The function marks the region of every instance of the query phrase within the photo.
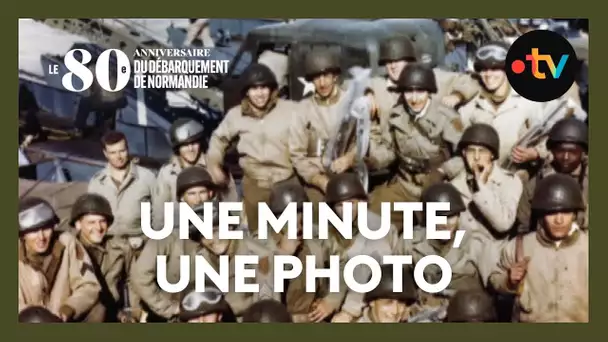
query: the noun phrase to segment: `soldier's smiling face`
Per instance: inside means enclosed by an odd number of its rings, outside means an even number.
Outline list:
[[[23,237],[26,250],[38,254],[42,254],[47,252],[49,248],[52,235],[53,231],[53,227],[47,227],[33,231],[26,233]]]
[[[488,91],[493,92],[500,88],[507,80],[506,72],[502,69],[486,69],[479,72],[481,79],[485,87]]]
[[[572,212],[559,212],[555,213],[552,213],[544,216],[543,223],[544,229],[546,229],[550,236],[558,240],[566,238],[569,234],[573,224],[576,218],[576,213]]]
[[[108,223],[106,217],[102,215],[92,214],[87,214],[77,221],[76,221],[75,225],[76,229],[81,233],[86,240],[92,243],[96,244],[100,244],[103,240],[107,233],[108,227]]]
[[[250,102],[254,107],[258,109],[262,109],[266,107],[270,100],[271,93],[271,89],[266,86],[256,86],[248,89],[247,96]]]
[[[337,82],[337,75],[332,73],[328,72],[316,76],[312,81],[315,87],[315,92],[323,98],[326,98],[332,95]]]
[[[200,155],[200,143],[196,142],[191,143],[183,145],[179,147],[179,154],[181,158],[185,161],[190,164],[194,164],[197,162]]]
[[[406,102],[409,109],[415,113],[419,113],[423,110],[427,103],[429,99],[430,95],[428,91],[411,89],[404,92],[403,94]]]
[[[389,79],[394,82],[397,82],[402,71],[405,67],[407,65],[407,61],[403,60],[400,60],[396,61],[390,61],[386,63],[386,68]]]
[[[556,170],[561,173],[570,174],[574,172],[581,164],[584,154],[585,153],[583,147],[577,144],[569,143],[561,143],[551,150],[553,155],[554,159],[553,165]]]
[[[109,144],[104,147],[104,154],[110,165],[116,169],[122,169],[126,167],[128,162],[128,149],[126,140],[122,140],[114,144]]]
[[[407,305],[403,302],[399,301],[395,299],[383,298],[372,301],[370,304],[373,316],[378,323],[397,323],[407,319],[407,315],[408,311]]]

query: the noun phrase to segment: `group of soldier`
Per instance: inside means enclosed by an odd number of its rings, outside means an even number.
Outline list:
[[[326,169],[321,161],[326,143],[336,132],[340,115],[337,109],[344,98],[339,57],[328,49],[314,49],[305,57],[305,78],[314,84],[315,93],[296,103],[279,97],[277,78],[266,65],[254,63],[243,73],[242,104],[229,110],[208,141],[203,136],[203,125],[192,119],[177,119],[169,130],[175,156],[154,175],[131,158],[125,134],[111,130],[101,139],[108,166],[91,178],[88,191],[73,204],[69,231],[56,231],[58,218],[50,204],[39,198],[22,199],[19,209],[19,308],[21,321],[55,322],[413,322],[436,321],[469,322],[519,321],[524,322],[586,322],[588,318],[588,147],[587,124],[568,116],[553,125],[550,132],[534,143],[518,145],[526,131],[544,119],[544,104],[528,101],[511,89],[504,70],[508,44],[489,41],[475,55],[476,76],[448,72],[419,63],[412,42],[403,37],[380,43],[380,63],[386,67],[386,77],[374,77],[365,96],[371,105],[370,147],[364,157],[369,170],[390,170],[390,179],[368,190],[353,169],[357,151],[352,146]],[[287,239],[286,229],[265,239],[257,239],[258,202],[266,202],[274,213],[281,213],[289,203],[297,202],[301,227],[303,202],[327,202],[339,216],[345,203],[368,202],[368,228],[379,228],[381,202],[450,202],[446,223],[437,228],[449,231],[467,230],[459,249],[452,247],[452,241],[426,240],[424,229],[415,229],[413,239],[403,239],[404,216],[399,212],[391,212],[391,233],[382,240],[367,240],[359,234],[355,220],[352,240],[333,233],[328,240]],[[330,255],[339,255],[342,263],[359,254],[381,259],[383,255],[413,255],[413,267],[426,255],[441,255],[452,267],[452,279],[447,289],[435,294],[421,292],[413,281],[412,267],[404,267],[402,291],[394,291],[392,266],[384,265],[380,284],[371,292],[359,293],[340,286],[340,292],[329,292],[327,279],[316,279],[316,292],[305,292],[305,273],[285,282],[283,292],[274,291],[269,276],[272,272],[272,255],[293,255],[304,261],[307,255],[316,255],[317,268],[324,268]],[[243,201],[247,234],[244,240],[206,239],[194,232],[187,241],[173,235],[161,241],[147,239],[141,232],[140,202],[152,202],[153,226],[161,228],[165,220],[164,203],[185,202],[202,216],[204,202]],[[180,255],[201,255],[218,270],[220,256],[259,255],[256,277],[260,293],[222,293],[209,283],[203,293],[189,286],[181,293],[172,294],[162,291],[157,282],[156,255],[167,255],[166,281],[175,285],[180,279]],[[242,198],[223,160],[235,141],[242,173]],[[441,270],[431,265],[424,270],[425,279],[431,283],[441,280]],[[416,227],[425,227],[424,214],[414,217]],[[218,210],[214,210],[214,226],[219,226]]]

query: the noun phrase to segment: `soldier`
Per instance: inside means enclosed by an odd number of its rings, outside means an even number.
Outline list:
[[[502,251],[502,255],[497,267],[490,276],[491,285],[499,291],[516,295],[519,314],[514,318],[521,322],[589,322],[589,241],[587,233],[579,229],[575,221],[577,212],[584,209],[584,203],[579,184],[570,176],[562,174],[553,174],[540,181],[535,191],[532,203],[533,214],[538,220],[540,226],[538,230],[516,238],[508,243]]]
[[[535,146],[515,146],[518,141],[530,128],[544,120],[544,111],[542,103],[529,101],[515,92],[509,84],[505,70],[505,60],[509,48],[505,42],[489,42],[477,50],[475,57],[475,69],[479,76],[483,89],[468,103],[459,109],[463,123],[465,127],[478,123],[484,123],[493,126],[498,133],[501,143],[497,157],[501,166],[509,157],[516,164],[524,165],[525,163],[547,158],[548,153],[542,143]]]
[[[63,323],[62,319],[57,316],[51,312],[47,309],[41,306],[31,306],[26,308],[20,312],[18,318],[18,322],[23,323]]]
[[[121,299],[121,292],[119,288],[119,283],[126,285],[127,278],[126,262],[130,260],[130,248],[125,240],[112,239],[107,235],[108,227],[112,225],[114,218],[110,204],[105,198],[99,195],[87,193],[79,197],[72,207],[70,225],[76,229],[78,241],[84,246],[93,262],[95,272],[102,288],[100,295],[100,303],[105,313],[104,321],[116,321],[119,317],[125,321],[128,315],[119,308],[119,303]],[[130,307],[136,307],[138,303],[124,303]],[[129,301],[128,296],[124,296],[123,301]]]
[[[243,186],[243,200],[249,231],[257,235],[258,215],[257,207],[259,202],[267,202],[272,184],[291,178],[294,174],[289,155],[289,127],[294,114],[294,103],[278,98],[277,80],[271,70],[264,65],[254,63],[244,72],[243,79],[244,85],[241,105],[235,107],[230,110],[212,135],[207,156],[209,170],[216,181],[223,184],[227,180],[222,168],[226,151],[232,142],[239,138],[237,148],[240,158],[240,164],[244,174],[242,182]]]
[[[176,184],[176,197],[179,201],[187,204],[192,208],[197,207],[208,201],[217,200],[216,193],[217,187],[207,169],[201,166],[192,166],[181,171],[177,177]],[[179,205],[175,205],[175,211],[179,209]]]
[[[451,240],[426,240],[426,230],[422,227],[414,230],[413,240],[404,240],[404,249],[403,255],[412,255],[412,265],[415,266],[424,256],[435,255],[443,257],[450,264],[452,271],[452,279],[444,294],[460,290],[473,289],[479,290],[483,288],[477,266],[469,254],[469,250],[471,238],[471,232],[466,232],[458,248],[453,247],[456,232],[461,227],[460,216],[467,209],[461,195],[451,183],[442,183],[431,186],[422,193],[422,202],[426,203],[435,202],[445,202],[450,203],[450,210],[436,213],[447,217],[447,224],[437,226],[437,230],[447,230],[451,232]],[[421,305],[428,307],[434,307],[445,306],[449,300],[450,295],[422,293],[421,298]],[[426,280],[432,283],[438,283],[442,276],[441,271],[435,264],[425,268],[424,273]]]
[[[402,290],[397,292],[394,288],[393,265],[381,265],[382,275],[380,282],[372,291],[365,293],[364,300],[366,306],[362,315],[357,321],[357,323],[397,323],[406,321],[409,317],[411,308],[416,304],[418,298],[415,283],[413,278],[412,271],[409,267],[404,267],[402,271]]]
[[[214,201],[213,212],[214,235],[212,239],[207,239],[202,236],[199,231],[192,227],[189,240],[180,240],[178,234],[172,234],[162,240],[150,240],[144,248],[140,257],[133,268],[131,274],[131,278],[135,289],[147,306],[148,321],[172,321],[178,319],[180,311],[180,302],[179,293],[172,294],[162,291],[157,284],[157,266],[156,255],[167,255],[167,265],[166,278],[169,283],[176,284],[180,279],[179,259],[182,255],[190,257],[190,285],[194,282],[195,266],[195,255],[202,255],[205,259],[215,270],[219,272],[219,257],[223,255],[229,256],[230,264],[230,288],[233,289],[235,273],[234,255],[257,255],[261,258],[270,254],[270,250],[258,242],[246,237],[242,240],[221,240],[218,235],[219,219],[219,203]],[[238,316],[257,298],[254,294],[230,292],[225,296],[233,311]],[[255,274],[260,279],[267,275],[269,270],[260,268]],[[204,206],[200,206],[192,209],[202,218]],[[262,290],[257,296],[267,295]],[[264,280],[257,283],[265,284]],[[260,284],[261,289],[265,288]]]
[[[452,297],[448,306],[447,313],[446,322],[454,323],[459,322],[465,323],[482,322],[498,322],[498,315],[492,297],[483,290],[460,290]]]
[[[206,286],[205,292],[197,292],[192,289],[187,291],[180,303],[180,311],[179,318],[181,322],[196,323],[213,323],[236,322],[234,314],[223,293],[213,286]]]
[[[458,147],[459,152],[465,162],[466,170],[457,176],[451,183],[460,193],[467,208],[465,212],[461,214],[461,224],[471,236],[469,251],[479,270],[484,286],[490,271],[499,257],[498,252],[509,236],[513,231],[519,200],[523,190],[522,182],[517,176],[501,168],[496,161],[501,143],[495,129],[486,124],[474,124],[465,130]]]
[[[395,227],[391,225],[389,233],[385,238],[377,240],[367,240],[358,232],[358,203],[367,201],[367,195],[357,175],[352,173],[344,173],[332,177],[327,187],[327,193],[326,202],[340,217],[344,216],[343,207],[344,203],[352,203],[353,215],[352,239],[345,239],[337,232],[332,230],[328,240],[326,240],[329,255],[340,255],[340,269],[343,270],[346,263],[349,259],[357,255],[369,255],[382,264],[382,256],[395,254],[398,249],[399,238]],[[332,311],[339,309],[338,313],[332,318],[332,322],[351,322],[361,316],[363,307],[363,294],[348,290],[345,284],[341,284],[339,293],[331,293],[318,304],[323,306],[323,312]],[[382,223],[380,216],[368,210],[367,215],[367,227],[372,230],[380,229]],[[356,276],[361,281],[365,281],[369,276],[366,270]]]
[[[401,103],[393,108],[389,120],[388,127],[384,127],[382,137],[372,137],[370,144],[369,163],[375,168],[385,168],[397,160],[399,172],[388,182],[376,188],[372,194],[370,209],[380,215],[381,202],[399,202],[418,201],[423,188],[447,178],[451,179],[463,169],[463,161],[457,156],[452,157],[462,134],[462,126],[458,113],[444,106],[433,96],[438,90],[433,70],[420,64],[410,64],[404,68],[396,88],[402,93]],[[403,215],[399,212],[392,212],[391,218],[394,225],[401,231],[403,227]]]
[[[188,28],[185,40],[183,44],[184,47],[191,47],[196,39],[199,39],[203,47],[208,48],[215,48],[215,43],[211,35],[210,25],[208,18],[190,18],[189,20],[190,24]]]
[[[102,137],[103,152],[108,162],[106,167],[95,174],[91,179],[88,186],[88,192],[98,194],[107,199],[110,204],[114,219],[107,233],[114,238],[123,241],[117,241],[118,245],[127,244],[130,248],[128,255],[131,259],[126,261],[126,271],[129,272],[131,266],[140,253],[146,238],[141,230],[141,203],[151,201],[155,179],[154,174],[149,170],[138,165],[136,160],[130,156],[126,137],[122,132],[110,131]],[[138,302],[135,293],[129,292],[133,304]]]
[[[176,197],[176,180],[178,175],[184,169],[191,166],[197,166],[207,167],[207,164],[205,155],[206,145],[203,144],[204,128],[200,123],[192,119],[181,118],[174,121],[170,129],[170,138],[174,153],[174,156],[159,170],[154,189],[152,203],[153,201],[153,218],[154,226],[158,227],[162,227],[164,220],[164,203],[169,202],[177,203],[179,198]],[[217,194],[222,201],[234,202],[238,201],[238,196],[235,183],[231,175],[227,182],[227,186]]]
[[[95,275],[92,263],[83,246],[70,233],[54,231],[59,220],[54,210],[47,201],[35,197],[31,197],[20,202],[18,215],[19,231],[18,253],[19,259],[18,267],[19,287],[19,312],[29,306],[43,306],[59,317],[64,321],[86,321],[93,322],[95,317],[86,317],[98,301],[101,287]]]
[[[273,239],[276,243],[277,253],[284,255],[296,255],[305,266],[307,255],[315,255],[316,269],[323,269],[328,261],[323,244],[317,240],[303,240],[303,203],[309,200],[302,186],[297,182],[283,182],[274,185],[270,192],[269,206],[275,216],[279,216],[287,207],[289,203],[298,203],[298,240],[288,239],[286,229],[282,230],[280,234],[274,234]],[[295,323],[310,322],[321,322],[330,316],[332,312],[327,309],[323,299],[328,293],[327,283],[321,279],[317,279],[317,292],[306,292],[306,269],[297,278],[285,281],[284,289],[282,293],[275,292],[275,299],[285,304]]]
[[[529,227],[530,213],[530,207],[536,184],[541,180],[549,175],[557,173],[566,174],[571,176],[576,179],[583,194],[583,198],[587,203],[589,190],[588,169],[588,126],[583,122],[574,118],[567,118],[559,121],[551,128],[547,142],[547,147],[551,154],[552,158],[546,162],[543,168],[525,185],[518,211],[518,219],[523,227],[522,230],[525,231],[535,227]],[[581,229],[587,229],[589,218],[588,207],[586,204],[586,211],[577,216],[577,222]]]
[[[252,304],[243,314],[242,322],[247,323],[293,323],[292,318],[285,305],[280,302],[270,299],[265,299]]]
[[[329,173],[341,173],[353,166],[356,149],[351,149],[349,153],[332,162],[330,170],[326,170],[322,164],[322,159],[327,143],[336,132],[340,124],[340,115],[339,110],[343,92],[338,83],[341,71],[340,62],[338,56],[327,48],[312,49],[306,56],[304,64],[306,81],[314,83],[315,90],[313,95],[300,101],[297,114],[292,121],[289,136],[289,146],[291,161],[297,173],[301,177],[309,198],[314,204],[323,200],[329,178]]]
[[[379,62],[386,67],[389,80],[383,82],[384,88],[379,79],[374,79],[372,88],[376,94],[377,104],[382,112],[390,115],[390,109],[396,102],[399,96],[391,95],[393,101],[388,101],[387,95],[387,91],[394,86],[403,70],[408,63],[417,61],[417,54],[411,41],[406,38],[399,37],[386,40],[381,43],[379,49]],[[478,84],[468,75],[445,71],[438,68],[434,68],[433,72],[437,81],[438,95],[436,97],[446,105],[452,107],[469,100],[478,92],[479,88]]]

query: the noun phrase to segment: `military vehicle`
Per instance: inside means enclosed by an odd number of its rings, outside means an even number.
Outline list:
[[[379,73],[377,50],[380,41],[394,36],[406,36],[413,40],[421,59],[434,67],[442,63],[445,53],[442,31],[436,21],[428,19],[384,19],[374,20],[352,19],[301,19],[292,22],[266,25],[251,30],[231,64],[229,71],[221,85],[224,95],[224,108],[230,108],[239,103],[240,86],[238,71],[244,69],[266,49],[288,54],[289,60],[289,80],[287,98],[297,101],[302,98],[305,85],[301,80],[303,75],[302,62],[305,55],[314,45],[329,45],[334,47],[340,52],[343,75],[348,78],[347,70],[353,66],[371,67],[374,75]]]

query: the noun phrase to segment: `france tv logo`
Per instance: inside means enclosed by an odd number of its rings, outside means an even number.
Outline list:
[[[535,30],[527,33],[519,37],[511,46],[507,55],[506,71],[508,79],[513,89],[522,96],[532,101],[541,102],[551,101],[560,97],[568,91],[574,82],[576,71],[576,54],[570,43],[563,37],[557,33],[546,30]]]

